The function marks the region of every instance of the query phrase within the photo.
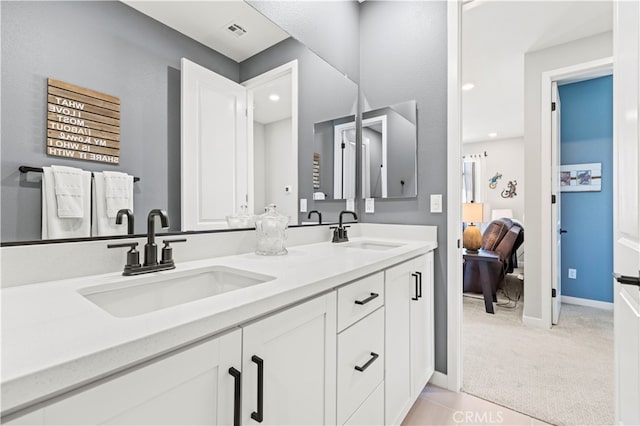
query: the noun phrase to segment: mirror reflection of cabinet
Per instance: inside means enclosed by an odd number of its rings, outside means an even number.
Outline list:
[[[416,101],[406,101],[398,104],[364,112],[362,116],[362,192],[363,198],[396,198],[417,197],[417,108]]]
[[[313,200],[321,200],[355,199],[356,191],[356,136],[355,115],[347,116],[314,124],[314,164],[313,173],[314,187]]]

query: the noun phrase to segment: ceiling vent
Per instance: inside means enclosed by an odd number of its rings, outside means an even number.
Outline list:
[[[233,22],[226,25],[227,30],[229,31],[237,37],[240,37],[244,35],[247,31],[241,26]]]

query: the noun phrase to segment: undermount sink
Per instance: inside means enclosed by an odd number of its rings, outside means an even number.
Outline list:
[[[342,247],[363,249],[380,251],[387,250],[399,247],[405,244],[387,242],[371,241],[355,241],[344,244],[341,244]]]
[[[84,288],[78,291],[81,295],[102,309],[117,317],[130,317],[202,299],[273,280],[273,277],[236,269],[219,266],[214,266],[190,271],[179,271],[160,276],[152,275],[124,278],[116,283]]]

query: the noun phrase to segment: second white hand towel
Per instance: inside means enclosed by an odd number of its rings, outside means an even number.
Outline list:
[[[109,218],[115,218],[119,210],[124,209],[128,209],[133,210],[133,177],[125,173],[109,171],[104,171],[104,190],[106,201],[106,213]]]
[[[106,182],[104,173],[98,172],[94,172],[93,198],[92,221],[92,236],[127,235],[127,221],[125,220],[120,226],[115,223],[117,213],[113,217],[109,217],[107,211]],[[130,205],[123,207],[133,211],[133,204],[131,201]]]

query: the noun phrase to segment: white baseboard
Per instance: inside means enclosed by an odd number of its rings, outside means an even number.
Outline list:
[[[531,317],[524,315],[523,314],[522,320],[524,325],[540,328],[545,328],[545,329],[549,328],[546,323],[539,318]]]
[[[591,307],[611,311],[613,311],[613,303],[593,300],[561,295],[561,302],[569,304],[576,305]]]

